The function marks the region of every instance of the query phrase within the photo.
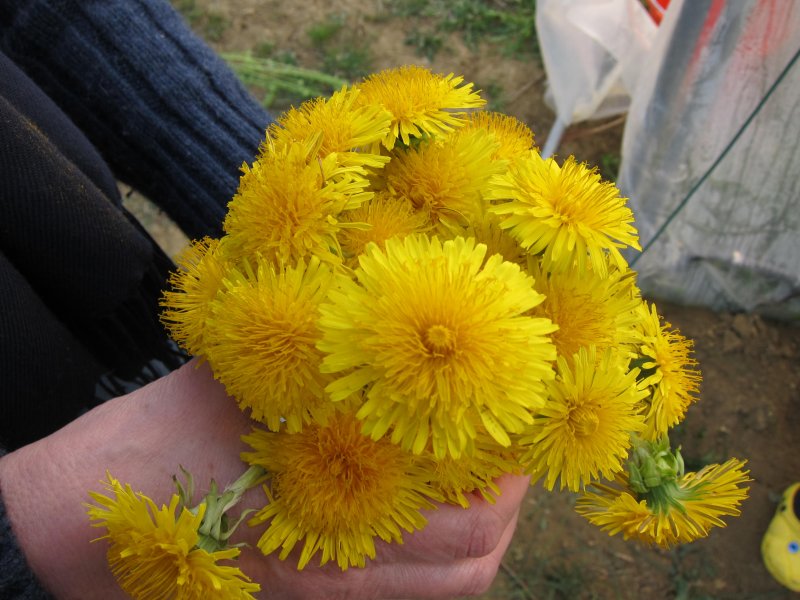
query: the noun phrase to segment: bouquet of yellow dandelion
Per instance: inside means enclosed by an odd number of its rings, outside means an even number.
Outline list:
[[[468,506],[470,492],[494,500],[496,478],[504,473],[528,474],[551,490],[557,486],[580,494],[576,511],[610,533],[664,546],[703,537],[727,515],[735,515],[747,492],[744,462],[736,459],[689,474],[666,436],[696,399],[700,380],[689,342],[660,318],[655,306],[642,299],[622,250],[639,246],[632,213],[616,187],[571,157],[560,163],[537,152],[532,131],[512,117],[480,110],[484,102],[469,83],[413,66],[378,73],[353,86],[287,111],[268,131],[254,163],[244,166],[239,188],[230,203],[222,238],[196,240],[183,256],[163,300],[163,322],[184,350],[207,361],[232,398],[255,422],[242,458],[251,467],[249,484],[263,483],[264,505],[248,522],[263,529],[258,549],[285,558],[297,547],[298,566],[335,561],[343,570],[375,557],[375,539],[399,543],[403,534],[425,527],[423,512],[439,501]],[[174,521],[178,501],[160,510],[111,479],[115,500],[94,494],[103,507],[124,503],[147,528],[199,529],[204,510],[185,511]],[[215,554],[190,541],[185,543],[218,582],[234,585],[212,566]],[[93,507],[91,517],[107,528],[114,548],[124,543],[115,534],[120,518]],[[133,577],[125,558],[111,563],[123,583]],[[234,580],[243,597],[251,589],[242,575]]]

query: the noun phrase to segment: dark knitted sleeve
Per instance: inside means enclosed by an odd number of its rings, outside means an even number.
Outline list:
[[[11,600],[45,600],[52,598],[43,589],[28,566],[22,551],[18,546],[10,524],[7,518],[2,497],[2,491],[0,488],[0,598]],[[6,453],[0,446],[0,458]]]
[[[266,111],[252,98],[222,60],[186,27],[182,19],[167,2],[154,0],[6,0],[0,3],[0,48],[28,73],[90,138],[120,180],[125,181],[160,205],[192,237],[220,233],[225,208],[236,189],[241,163],[252,160],[270,119]]]

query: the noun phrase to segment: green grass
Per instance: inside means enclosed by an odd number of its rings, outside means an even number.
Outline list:
[[[346,12],[330,13],[306,29],[307,43],[296,49],[281,48],[268,39],[256,44],[249,53],[225,54],[225,58],[240,77],[263,101],[270,110],[279,111],[313,97],[324,96],[350,82],[356,81],[373,72],[374,61],[369,37],[353,31]],[[444,49],[448,36],[456,32],[473,51],[479,52],[483,43],[502,49],[505,54],[524,59],[536,56],[537,50],[535,31],[535,0],[396,0],[382,13],[381,20],[402,19],[407,31],[405,42],[431,62]],[[199,9],[197,0],[172,0],[173,5],[200,36],[210,42],[220,42],[231,24],[223,15]],[[491,81],[485,88],[489,101],[489,110],[504,111],[506,101],[502,87]],[[297,54],[303,57],[302,66]]]
[[[417,21],[416,33],[410,33],[406,43],[417,47],[420,54],[432,59],[444,44],[443,33],[458,32],[471,51],[479,51],[482,43],[486,42],[500,47],[505,55],[520,59],[540,58],[535,26],[535,0],[400,0],[394,4],[392,9],[395,15]]]
[[[344,46],[327,50],[324,54],[322,61],[322,70],[332,74],[352,81],[362,78],[370,73],[372,69],[372,55],[368,47],[360,46],[348,47]]]
[[[276,48],[274,43],[268,41],[257,44],[253,49],[252,53],[255,58],[264,59],[273,58]]]
[[[204,30],[204,37],[213,42],[219,42],[222,38],[225,32],[230,26],[230,22],[224,16],[217,13],[207,13],[205,16],[205,23],[201,26]]]
[[[536,567],[529,569],[525,572],[512,572],[509,583],[511,594],[510,600],[572,600],[576,598],[593,599],[597,596],[591,591],[591,586],[586,573],[586,566],[574,558],[554,559],[550,557],[542,557]]]
[[[555,564],[548,568],[544,575],[543,598],[562,600],[569,600],[580,597],[588,588],[582,565],[565,562]]]
[[[203,16],[203,12],[196,6],[195,0],[172,0],[173,7],[182,15],[189,25],[190,27],[194,28],[195,26]]]
[[[313,24],[306,32],[323,71],[330,74],[351,81],[359,79],[369,74],[372,70],[373,55],[366,43],[355,36],[347,28],[347,15],[339,13],[329,15],[323,20]]]
[[[295,65],[268,58],[260,58],[248,53],[223,53],[222,56],[238,75],[243,82],[261,95],[264,106],[273,110],[283,110],[310,98],[329,95],[347,83],[344,79],[315,70],[302,68]]]
[[[614,182],[616,181],[619,174],[619,170],[621,162],[621,156],[617,153],[604,153],[600,158],[599,172],[604,180]]]
[[[500,112],[504,112],[506,108],[506,102],[505,91],[501,84],[492,81],[485,85],[476,85],[476,88],[482,90],[482,95],[487,101],[485,109],[489,111]]]
[[[430,31],[415,28],[408,33],[405,39],[406,45],[414,47],[417,55],[425,57],[432,62],[441,49],[444,42],[442,36]]]
[[[196,0],[173,0],[173,6],[184,18],[191,28],[201,35],[205,40],[212,42],[219,42],[222,38],[227,30],[231,26],[229,20],[222,14],[211,11],[204,11],[197,7]]]
[[[713,565],[708,560],[697,548],[688,545],[674,547],[670,552],[672,564],[671,575],[674,596],[675,600],[713,600],[713,597],[706,594],[698,589],[698,582],[711,581],[715,576]]]
[[[333,14],[328,16],[325,20],[316,23],[307,30],[307,34],[312,44],[316,47],[321,48],[333,42],[344,26],[345,22],[345,16],[341,14]]]

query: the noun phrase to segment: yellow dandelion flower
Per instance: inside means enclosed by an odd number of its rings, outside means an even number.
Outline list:
[[[426,228],[427,222],[425,215],[415,212],[410,202],[406,199],[393,197],[387,192],[377,192],[373,198],[356,209],[347,212],[342,219],[342,228],[339,234],[339,240],[344,256],[349,259],[348,264],[354,268],[357,264],[357,257],[363,253],[369,243],[374,243],[383,248],[386,240],[393,237],[402,237],[415,232],[421,232]]]
[[[533,482],[544,476],[544,486],[551,491],[558,479],[562,488],[577,491],[590,480],[611,476],[622,469],[631,444],[631,432],[642,430],[643,420],[639,412],[639,403],[644,393],[637,388],[636,372],[627,371],[627,364],[611,349],[598,353],[592,348],[581,348],[573,358],[572,367],[564,357],[558,356],[558,375],[549,385],[549,401],[536,415],[533,423],[521,437],[520,442],[527,450],[521,458],[526,473],[532,474]]]
[[[124,486],[110,475],[105,485],[110,496],[90,491],[90,497],[100,505],[88,505],[88,513],[94,527],[105,527],[108,533],[98,539],[107,539],[110,543],[107,555],[111,570],[123,590],[136,600],[154,600],[162,598],[185,600],[204,598],[223,600],[234,598],[249,599],[261,588],[235,567],[218,563],[236,558],[240,552],[238,547],[210,552],[198,547],[198,531],[207,505],[201,504],[196,515],[184,507],[176,517],[179,503],[179,495],[173,495],[168,506],[164,505],[159,509],[153,501],[142,493],[135,493],[129,484]]]
[[[697,400],[701,381],[701,372],[695,368],[697,362],[692,356],[693,342],[683,336],[667,322],[662,323],[655,304],[649,305],[642,301],[638,313],[641,340],[638,349],[638,356],[632,364],[641,368],[641,380],[650,388],[651,394],[647,402],[646,419],[647,428],[642,436],[649,440],[654,440],[662,436],[672,427],[682,421],[690,404]]]
[[[251,525],[270,522],[257,544],[265,555],[281,549],[279,557],[284,560],[298,543],[303,544],[297,567],[303,569],[317,553],[321,552],[320,565],[334,560],[344,570],[351,566],[364,567],[367,558],[375,558],[375,539],[401,543],[403,530],[410,532],[424,527],[426,520],[420,510],[434,507],[425,497],[436,495],[427,483],[430,474],[417,465],[415,458],[387,440],[376,441],[362,434],[360,423],[352,414],[339,413],[324,426],[314,424],[295,434],[255,431],[244,439],[254,450],[243,454],[243,459],[268,471],[270,479],[266,492],[270,502],[249,521]]]
[[[475,130],[483,130],[489,132],[499,144],[492,158],[502,160],[509,160],[526,155],[535,146],[533,133],[528,126],[511,116],[496,112],[486,111],[477,111],[470,114],[468,119],[457,134],[461,134]]]
[[[635,273],[629,269],[621,272],[611,265],[604,276],[591,269],[544,273],[539,258],[530,257],[528,271],[535,280],[535,289],[545,296],[545,301],[534,309],[533,314],[548,318],[560,327],[552,336],[559,355],[569,360],[582,347],[595,346],[599,352],[607,348],[633,349],[636,339],[637,309],[642,304],[635,283]]]
[[[378,105],[387,109],[392,116],[390,131],[381,141],[386,148],[392,149],[399,138],[406,145],[410,144],[412,137],[417,138],[427,135],[437,137],[444,136],[463,123],[464,109],[481,107],[486,103],[477,93],[473,92],[471,83],[461,85],[464,79],[451,74],[444,76],[438,75],[425,68],[411,65],[382,71],[366,78],[359,86],[361,93],[357,100],[357,105]]]
[[[445,225],[444,230],[462,230],[465,225],[485,212],[483,197],[492,176],[504,171],[505,162],[490,160],[498,144],[484,131],[478,130],[462,136],[451,136],[442,140],[432,140],[412,148],[396,151],[391,161],[385,168],[386,185],[392,194],[410,201],[415,209],[429,216],[432,223]]]
[[[268,143],[262,147],[262,152],[270,150],[269,142],[286,145],[307,139],[318,133],[322,134],[319,152],[321,158],[336,153],[339,163],[345,165],[379,168],[389,161],[387,157],[354,150],[370,147],[385,137],[389,131],[391,116],[382,106],[353,106],[360,90],[344,88],[334,93],[330,98],[318,98],[304,102],[299,108],[291,108],[280,117],[268,130]]]
[[[355,208],[372,196],[371,192],[364,191],[369,181],[338,164],[335,155],[317,159],[317,144],[303,144],[298,143],[283,147],[275,147],[274,151],[265,153],[250,167],[244,166],[238,191],[229,204],[224,226],[232,247],[238,255],[251,256],[260,253],[273,260],[286,263],[313,255],[333,263],[339,262],[336,235],[339,230],[337,218],[342,211]]]
[[[208,360],[215,374],[243,409],[250,409],[252,418],[266,424],[271,430],[279,430],[283,419],[290,432],[299,431],[303,425],[312,421],[324,421],[333,409],[323,390],[332,377],[319,371],[322,355],[315,345],[320,335],[315,323],[319,315],[318,308],[332,281],[332,271],[313,256],[307,264],[302,260],[295,266],[278,266],[260,259],[254,272],[233,271],[225,282],[226,290],[212,304],[207,326]]]
[[[666,548],[677,544],[690,542],[708,535],[712,527],[725,527],[722,516],[736,516],[740,514],[739,505],[747,498],[748,490],[745,484],[750,481],[748,471],[744,470],[745,461],[732,458],[722,464],[709,465],[695,473],[687,473],[678,479],[659,486],[643,494],[631,489],[628,478],[621,473],[611,485],[593,483],[591,489],[578,498],[575,510],[591,522],[612,535],[621,533],[625,539],[633,539],[651,545],[656,545]]]
[[[177,259],[177,270],[171,273],[169,281],[171,289],[164,292],[159,304],[164,308],[160,319],[176,343],[190,354],[201,356],[205,354],[204,332],[210,304],[220,290],[229,265],[219,240],[206,237],[192,243]]]
[[[588,258],[596,272],[604,276],[606,268],[604,254],[608,252],[619,269],[625,271],[627,264],[618,249],[627,246],[640,249],[637,232],[633,226],[633,213],[626,205],[626,198],[620,197],[618,189],[611,183],[601,181],[599,174],[569,157],[560,167],[553,158],[544,159],[535,151],[531,151],[525,158],[512,162],[508,173],[495,178],[493,191],[487,196],[493,200],[510,200],[491,207],[497,214],[504,215],[503,227],[508,228],[517,239],[534,254],[542,254],[543,264],[548,271],[571,269],[576,262],[579,269],[584,270]]]
[[[426,467],[432,474],[432,486],[443,498],[445,502],[459,505],[465,508],[470,507],[470,497],[474,498],[477,493],[487,502],[494,503],[500,490],[494,481],[505,473],[519,474],[521,469],[512,449],[502,447],[483,430],[479,424],[475,426],[478,432],[472,455],[462,454],[458,459],[448,455],[437,459],[432,452],[422,455],[431,463]]]
[[[498,253],[506,261],[518,264],[525,269],[528,263],[528,254],[515,238],[500,226],[499,216],[487,212],[482,215],[471,220],[466,230],[465,236],[475,238],[476,242],[487,246],[487,257]]]
[[[366,433],[378,440],[391,429],[391,440],[419,455],[431,440],[436,457],[457,456],[470,449],[476,434],[472,423],[480,422],[501,445],[510,445],[509,432],[517,432],[532,421],[531,411],[544,404],[544,381],[553,377],[551,362],[556,355],[548,336],[554,329],[549,320],[522,316],[543,298],[532,289],[532,282],[516,265],[502,261],[498,254],[484,261],[486,247],[461,238],[444,242],[413,233],[402,240],[387,239],[385,252],[370,244],[355,273],[358,283],[343,277],[322,306],[319,324],[324,333],[318,347],[326,353],[321,370],[342,375],[327,388],[335,402],[348,398],[367,385],[366,399],[358,412]]]

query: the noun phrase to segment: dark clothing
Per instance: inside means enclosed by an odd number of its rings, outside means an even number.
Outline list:
[[[4,389],[0,410],[0,444],[10,450],[48,434],[120,388],[113,384],[139,379],[146,362],[175,366],[177,358],[157,320],[158,299],[171,264],[122,206],[116,180],[130,184],[167,212],[190,237],[220,234],[226,206],[235,191],[241,164],[252,159],[271,119],[212,50],[192,34],[166,1],[150,0],[6,0],[0,4],[0,72],[0,176],[3,186],[0,208],[0,376]]]
[[[238,170],[243,162],[251,160],[270,118],[259,106],[215,53],[188,30],[179,16],[164,0],[3,0],[0,4],[0,49],[43,89],[95,145],[116,176],[158,203],[192,238],[220,232],[225,209],[238,181]]]
[[[241,163],[252,160],[270,119],[221,60],[188,30],[168,3],[156,0],[4,0],[0,5],[0,308],[0,449],[12,450],[55,431],[87,409],[124,388],[155,378],[154,365],[164,372],[182,361],[158,321],[158,301],[172,263],[122,205],[116,180],[124,181],[154,201],[191,237],[220,234],[226,206],[235,191]],[[0,597],[39,597],[24,574],[13,575],[10,567],[22,565],[0,504]]]
[[[177,358],[156,320],[159,293],[171,263],[121,206],[115,179],[87,139],[41,91],[4,56],[0,54],[0,180],[3,184],[2,217],[0,224],[0,370],[3,382],[2,419],[0,423],[0,443],[10,450],[40,438],[66,424],[94,402],[96,386],[106,372],[112,380],[133,380],[152,357],[174,365]]]

